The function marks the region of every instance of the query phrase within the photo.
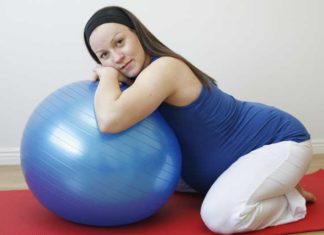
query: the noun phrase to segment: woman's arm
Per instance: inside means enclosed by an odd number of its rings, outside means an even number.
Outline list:
[[[119,87],[118,71],[108,73],[99,75],[100,77],[100,81],[95,96],[95,111],[99,127],[102,132],[116,133],[125,130],[143,119],[157,109],[163,101],[175,92],[177,81],[176,76],[181,76],[181,69],[184,65],[184,63],[176,59],[169,57],[161,57],[142,71],[138,76],[136,80],[129,88],[122,92]]]

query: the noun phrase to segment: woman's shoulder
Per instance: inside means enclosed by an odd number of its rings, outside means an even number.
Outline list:
[[[171,66],[169,65],[175,66],[179,66],[179,67],[183,66],[187,66],[182,60],[174,57],[168,56],[160,56],[162,57],[157,57],[153,58],[153,63],[152,61],[151,65],[155,64],[159,64],[160,66],[162,65],[166,65]]]
[[[182,75],[185,67],[186,65],[184,62],[179,59],[173,57],[167,56],[162,56],[157,58],[153,58],[152,62],[142,70],[136,80],[139,81],[143,80],[147,80],[147,82],[151,82],[155,83],[157,80],[161,80],[167,83],[171,82],[171,80],[174,84],[174,78],[181,74]],[[148,78],[150,79],[145,79]]]
[[[182,106],[186,105],[190,103],[197,98],[201,91],[202,84],[186,63],[180,59],[172,57],[165,56],[157,59],[152,62],[149,69],[154,73],[151,74],[160,74],[156,76],[163,80],[165,84],[173,87],[173,93],[164,101],[170,104],[178,106]]]
[[[153,62],[144,70],[147,70],[151,72],[155,72],[160,73],[165,75],[169,75],[173,77],[174,75],[179,74],[187,73],[191,71],[189,67],[185,62],[180,59],[168,56],[164,56],[154,59]]]

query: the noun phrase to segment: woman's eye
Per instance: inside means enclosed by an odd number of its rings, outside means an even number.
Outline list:
[[[121,39],[116,42],[117,46],[122,46],[124,42],[124,41],[125,40]]]
[[[105,52],[101,54],[100,57],[101,59],[105,59],[108,55],[108,54],[109,53]]]

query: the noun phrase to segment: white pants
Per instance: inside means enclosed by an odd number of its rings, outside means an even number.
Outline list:
[[[201,208],[201,216],[204,222],[209,229],[215,232],[228,234],[256,230],[271,226],[287,223],[299,220],[305,217],[306,213],[306,204],[305,200],[295,188],[295,187],[306,172],[312,159],[312,149],[310,141],[299,143],[291,141],[285,141],[278,143],[264,146],[251,152],[240,158],[227,169],[214,183],[206,195]]]

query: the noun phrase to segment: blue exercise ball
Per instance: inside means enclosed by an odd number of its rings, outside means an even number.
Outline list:
[[[131,128],[117,134],[103,133],[99,131],[95,117],[93,102],[97,84],[89,81],[80,81],[63,87],[50,95],[35,109],[27,123],[23,135],[21,145],[21,165],[27,183],[33,194],[42,205],[59,216],[74,222],[88,225],[101,226],[113,226],[133,223],[144,219],[155,213],[164,205],[175,190],[181,172],[181,154],[177,139],[171,128],[157,111]],[[123,90],[128,88],[122,86]]]

